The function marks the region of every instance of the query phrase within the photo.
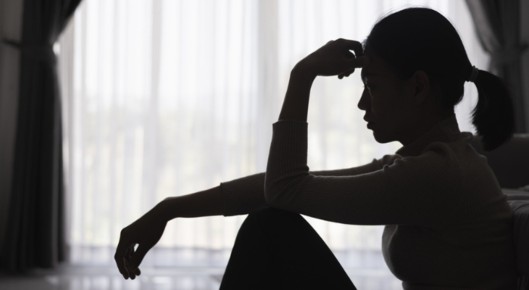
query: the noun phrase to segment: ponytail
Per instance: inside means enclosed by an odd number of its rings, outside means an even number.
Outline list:
[[[478,135],[482,137],[481,142],[485,151],[491,151],[499,147],[511,139],[515,130],[515,109],[512,94],[502,79],[486,71],[480,70],[474,82],[478,91],[478,102],[476,106],[472,111],[472,122],[476,129]]]

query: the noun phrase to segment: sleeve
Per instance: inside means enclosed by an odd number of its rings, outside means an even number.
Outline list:
[[[230,216],[246,214],[250,213],[269,206],[266,202],[264,194],[265,172],[251,175],[241,178],[221,183],[221,191],[223,196],[224,210],[224,216]],[[381,169],[383,165],[393,163],[395,159],[402,158],[398,155],[386,155],[379,159],[375,159],[370,163],[356,167],[333,170],[311,171],[309,173],[315,176],[348,176],[362,174],[374,171]]]
[[[445,212],[454,201],[452,193],[459,183],[456,162],[451,162],[453,155],[445,143],[431,143],[423,154],[417,157],[398,158],[394,156],[392,164],[385,164],[377,170],[362,174],[342,176],[318,176],[310,173],[307,164],[307,123],[296,121],[280,121],[273,124],[273,134],[265,178],[265,199],[270,206],[299,213],[316,218],[339,223],[363,225],[386,225],[391,224],[414,225],[429,227],[443,226],[443,224],[452,222]]]

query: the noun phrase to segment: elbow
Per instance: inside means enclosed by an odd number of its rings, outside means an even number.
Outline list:
[[[276,206],[274,204],[274,199],[265,194],[265,200],[267,205],[272,207]]]
[[[264,188],[265,200],[268,205],[272,207],[283,208],[292,202],[299,190],[299,188],[306,179],[305,175],[301,176],[301,175],[293,179],[292,177],[286,178],[269,179],[265,175],[265,184]]]
[[[272,207],[279,207],[282,200],[288,195],[287,191],[287,187],[284,182],[286,180],[283,178],[274,178],[269,175],[265,175],[265,179],[264,190],[265,200],[268,205]]]
[[[265,183],[264,190],[265,200],[268,205],[273,207],[275,204],[276,203],[278,194],[277,193],[276,187],[274,187],[272,183],[268,182],[266,178],[264,179],[266,180]]]

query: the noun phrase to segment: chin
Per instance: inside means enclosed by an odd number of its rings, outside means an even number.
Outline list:
[[[373,130],[373,134],[376,141],[381,144],[389,143],[395,141],[395,139],[389,138],[386,136],[379,134],[378,134],[374,131]]]

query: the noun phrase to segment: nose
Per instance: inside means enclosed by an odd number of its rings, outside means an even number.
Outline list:
[[[361,97],[358,104],[358,108],[361,110],[367,111],[368,110],[369,102],[369,94],[365,88],[362,93]]]

